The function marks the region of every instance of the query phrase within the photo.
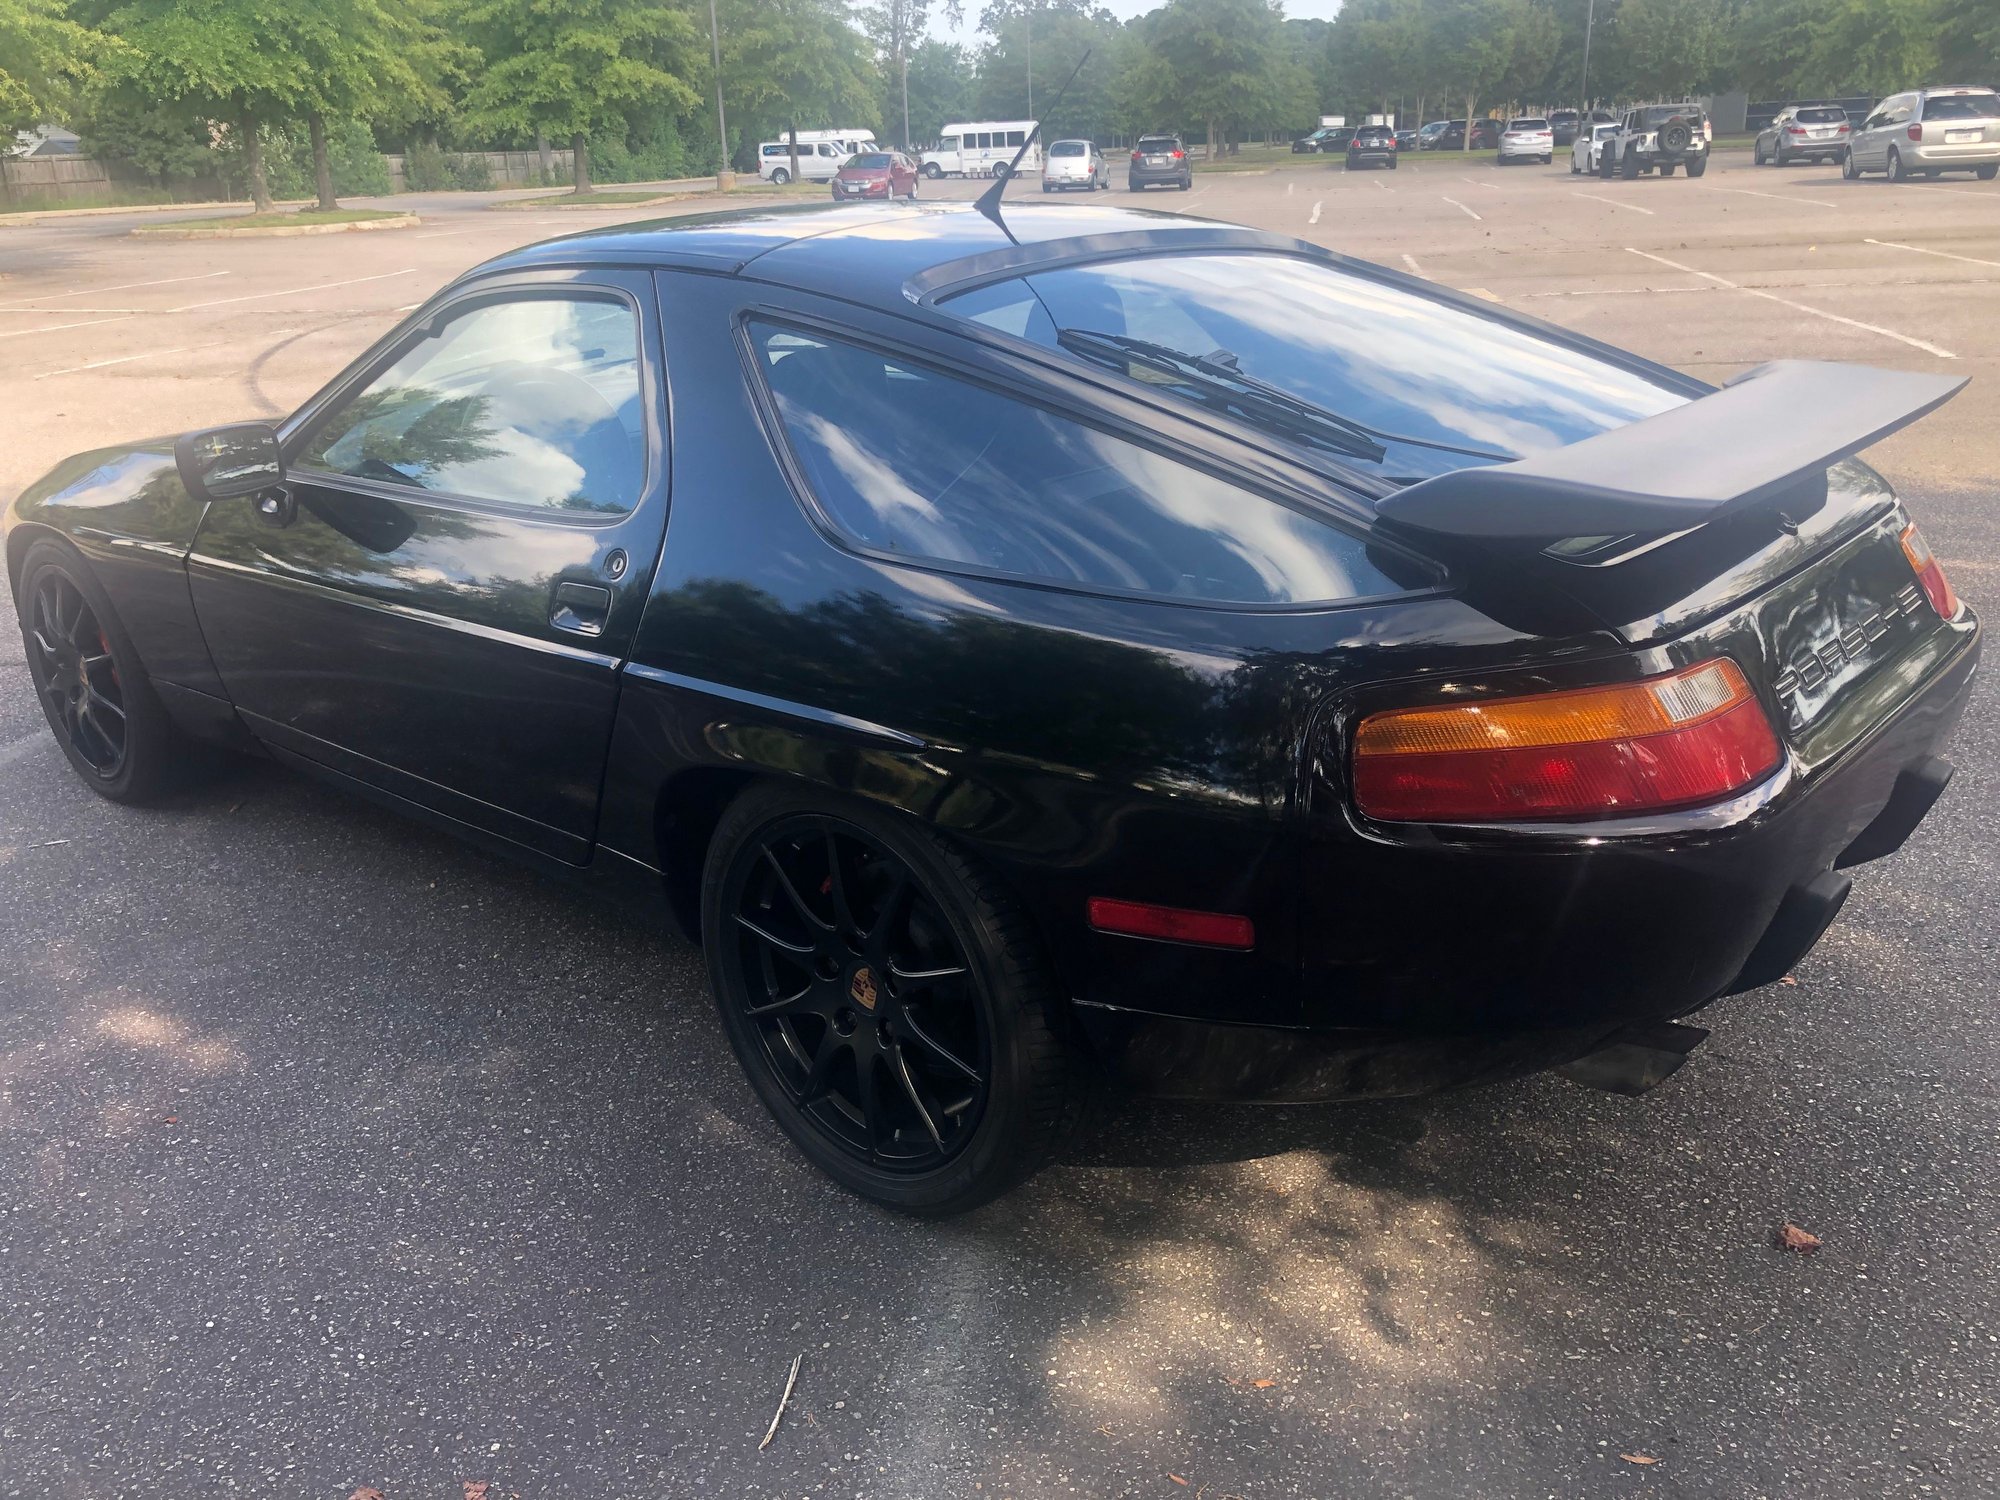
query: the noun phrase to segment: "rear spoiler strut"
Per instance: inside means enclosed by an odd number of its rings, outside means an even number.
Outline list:
[[[1379,516],[1393,525],[1445,538],[1542,546],[1566,538],[1676,533],[1745,512],[1797,491],[1827,467],[1926,415],[1965,387],[1967,379],[1826,362],[1779,360],[1744,373],[1723,388],[1657,415],[1517,461],[1459,470],[1423,480],[1377,502]]]

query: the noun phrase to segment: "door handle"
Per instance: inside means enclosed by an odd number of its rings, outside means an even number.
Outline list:
[[[572,582],[559,582],[554,589],[550,623],[555,628],[570,633],[594,637],[603,633],[612,602],[612,591],[608,587]]]

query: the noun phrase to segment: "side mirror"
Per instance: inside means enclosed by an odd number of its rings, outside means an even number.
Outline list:
[[[185,434],[175,441],[175,459],[182,482],[192,497],[208,502],[251,495],[281,483],[284,477],[283,460],[275,428],[263,423],[248,423]]]

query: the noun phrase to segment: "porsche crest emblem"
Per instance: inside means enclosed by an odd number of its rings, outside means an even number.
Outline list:
[[[872,1012],[878,1003],[878,987],[876,978],[871,969],[866,965],[858,967],[853,973],[849,985],[850,998],[863,1009]]]

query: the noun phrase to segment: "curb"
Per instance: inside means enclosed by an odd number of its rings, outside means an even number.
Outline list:
[[[293,225],[272,225],[229,228],[226,219],[219,224],[143,226],[129,230],[130,235],[144,238],[181,240],[223,238],[287,237],[411,228],[423,223],[416,214],[402,214],[390,218]]]

